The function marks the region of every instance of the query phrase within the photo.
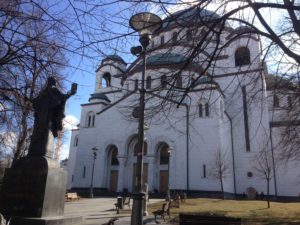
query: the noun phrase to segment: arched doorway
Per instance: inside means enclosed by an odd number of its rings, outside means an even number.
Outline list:
[[[158,145],[157,155],[158,157],[157,163],[158,162],[157,168],[159,177],[158,175],[159,192],[162,193],[167,193],[169,188],[169,170],[170,152],[169,153],[170,148],[169,145],[165,143],[162,143]]]
[[[138,145],[137,134],[129,139],[127,153],[127,159],[125,164],[125,168],[126,174],[124,178],[124,184],[123,188],[127,189],[128,191],[133,192],[135,191],[136,183],[136,175],[137,161],[137,157],[139,150]],[[142,179],[143,179],[142,183],[148,183],[148,161],[147,157],[143,157],[143,175]],[[148,151],[148,146],[146,140],[144,143],[144,150],[143,155],[146,156]]]
[[[113,145],[109,147],[108,152],[108,175],[109,179],[108,186],[109,191],[114,192],[118,191],[117,190],[119,173],[119,162],[117,157],[118,155],[118,148],[114,145]]]

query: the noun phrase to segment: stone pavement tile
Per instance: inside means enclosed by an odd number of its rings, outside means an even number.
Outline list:
[[[100,225],[106,223],[111,219],[116,217],[119,219],[115,223],[115,225],[130,224],[130,214],[117,214],[115,208],[114,204],[116,203],[116,198],[96,198],[90,199],[86,198],[82,198],[82,199],[65,203],[65,215],[70,216],[74,215],[83,217],[83,223],[80,225]],[[144,219],[147,225],[152,225],[156,224],[154,220],[154,215],[150,215]],[[160,199],[150,199],[150,203],[159,201],[163,201]],[[158,220],[162,224],[167,224],[162,220]]]

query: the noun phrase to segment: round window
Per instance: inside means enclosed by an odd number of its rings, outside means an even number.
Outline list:
[[[251,172],[247,172],[247,176],[250,178],[253,177],[253,173]]]

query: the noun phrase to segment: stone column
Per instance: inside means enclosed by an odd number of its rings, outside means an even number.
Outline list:
[[[123,185],[124,178],[125,166],[126,158],[127,160],[126,156],[118,156],[119,165],[118,168],[118,186],[117,191],[119,192],[123,192],[124,184]]]

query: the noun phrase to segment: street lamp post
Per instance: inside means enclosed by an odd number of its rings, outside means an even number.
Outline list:
[[[97,150],[99,150],[95,147],[92,148],[93,154],[93,159],[92,174],[91,178],[90,191],[90,198],[93,198],[94,197],[93,190],[93,185],[94,171],[95,161],[97,157]]]
[[[143,162],[144,142],[144,120],[145,98],[145,89],[144,85],[146,70],[146,51],[151,39],[151,35],[156,31],[161,28],[162,24],[162,20],[157,15],[147,12],[139,13],[131,17],[129,24],[134,30],[139,32],[141,46],[131,48],[131,53],[135,55],[140,55],[143,59],[143,67],[140,93],[138,123],[138,152],[137,157],[136,176],[135,181],[136,187],[134,188],[133,199],[133,206],[131,218],[131,225],[143,225],[143,203],[144,193],[142,187]]]

